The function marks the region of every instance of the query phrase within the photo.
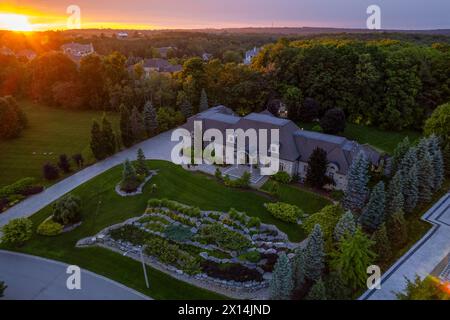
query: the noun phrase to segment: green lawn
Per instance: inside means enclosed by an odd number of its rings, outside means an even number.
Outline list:
[[[349,139],[354,140],[362,144],[369,144],[382,151],[392,154],[398,143],[402,141],[407,135],[412,142],[420,138],[421,134],[420,132],[409,130],[404,130],[399,132],[395,131],[390,131],[368,126],[347,123],[345,131],[342,135]],[[317,124],[313,123],[303,124],[298,124],[300,128],[304,128],[306,130],[310,130]]]
[[[150,167],[160,171],[144,189],[144,194],[134,197],[124,198],[117,195],[113,189],[121,178],[122,170],[120,166],[112,169],[77,188],[74,193],[81,197],[83,202],[83,225],[71,232],[52,238],[35,235],[20,251],[35,255],[42,256],[81,266],[115,280],[158,299],[217,299],[223,297],[176,280],[169,276],[155,270],[151,269],[150,274],[151,288],[146,290],[142,277],[142,269],[138,263],[130,259],[104,249],[96,248],[79,249],[74,247],[76,242],[82,238],[93,235],[105,227],[121,222],[129,218],[143,214],[148,201],[152,197],[162,198],[164,197],[188,204],[198,206],[203,209],[228,210],[232,207],[246,212],[251,216],[259,216],[263,222],[275,224],[282,230],[287,233],[292,241],[298,241],[305,238],[305,234],[301,226],[284,223],[272,218],[262,204],[271,200],[263,194],[255,191],[246,191],[227,188],[220,183],[213,177],[189,172],[171,163],[162,161],[149,161]],[[319,209],[329,203],[326,200],[298,189],[298,199],[305,199],[304,203],[296,202],[306,211]],[[52,213],[50,206],[31,216],[35,227]],[[157,194],[150,195],[151,183],[156,183],[158,187]],[[315,199],[313,203],[306,202],[312,195]]]
[[[101,119],[103,112],[99,111],[73,111],[46,107],[42,105],[34,104],[28,101],[18,102],[28,116],[29,125],[23,132],[21,137],[6,141],[0,141],[0,186],[4,186],[24,177],[35,177],[41,180],[42,176],[41,169],[43,164],[49,161],[56,162],[60,154],[66,153],[69,157],[76,153],[83,153],[86,159],[90,157],[89,146],[90,132],[93,119]],[[108,115],[108,117],[113,123],[116,128],[118,124],[118,116],[114,115]]]

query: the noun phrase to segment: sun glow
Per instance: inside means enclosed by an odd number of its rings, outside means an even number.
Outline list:
[[[29,21],[27,16],[18,14],[8,14],[0,13],[0,30],[22,31],[33,31],[33,28]]]

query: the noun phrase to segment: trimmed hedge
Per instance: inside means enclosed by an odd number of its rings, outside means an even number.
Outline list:
[[[51,219],[47,219],[39,225],[37,229],[37,233],[40,235],[47,236],[54,236],[58,235],[62,233],[63,227],[62,225],[56,222]]]
[[[289,204],[281,202],[276,202],[278,203],[266,203],[265,206],[267,209],[271,214],[271,215],[280,220],[291,223],[297,223],[298,219],[303,215],[303,213],[301,209],[294,205]]]
[[[37,193],[42,191],[44,187],[40,186],[36,186],[35,184],[36,180],[33,178],[27,177],[29,178],[24,178],[10,185],[0,188],[0,198],[6,198],[10,196],[19,194],[22,195],[28,195],[23,193],[29,193],[31,189],[31,191]]]
[[[271,177],[274,181],[276,181],[280,183],[287,184],[291,182],[292,180],[291,176],[287,173],[283,171],[280,171]]]

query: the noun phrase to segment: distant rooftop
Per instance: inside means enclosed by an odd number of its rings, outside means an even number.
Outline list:
[[[258,113],[252,113],[244,117],[245,119],[255,121],[262,122],[275,125],[278,126],[283,126],[288,124],[290,120],[278,118],[270,115]]]
[[[335,144],[341,144],[348,141],[345,137],[338,136],[326,134],[318,132],[301,130],[297,130],[294,134],[297,136],[306,137],[304,138],[312,139],[329,142]]]
[[[234,124],[238,123],[241,119],[241,118],[236,116],[219,113],[215,112],[216,113],[208,113],[201,116],[201,118],[206,119],[219,121],[230,124]]]

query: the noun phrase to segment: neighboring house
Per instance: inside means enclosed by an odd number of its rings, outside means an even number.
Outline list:
[[[73,43],[68,43],[61,46],[61,49],[65,55],[66,55],[74,61],[74,62],[79,63],[83,57],[85,57],[94,53],[95,53],[94,47],[93,47],[92,43],[90,44],[83,44],[75,43],[71,42]]]
[[[202,58],[205,62],[210,60],[211,58],[212,60],[213,55],[209,53],[203,53],[202,56]]]
[[[4,46],[0,48],[0,55],[10,56],[14,56],[15,55],[14,51],[13,51],[7,47]]]
[[[233,141],[234,137],[226,137],[226,129],[257,129],[267,129],[270,135],[270,129],[279,129],[279,144],[268,147],[268,151],[278,153],[280,161],[279,170],[286,172],[292,176],[298,176],[301,181],[305,180],[308,166],[307,162],[315,148],[320,148],[326,151],[329,164],[327,174],[336,182],[335,189],[345,190],[347,185],[347,174],[354,158],[360,151],[364,152],[374,167],[378,167],[382,159],[381,154],[368,145],[361,145],[354,141],[349,140],[343,137],[302,130],[293,121],[276,117],[267,111],[260,113],[252,113],[244,117],[239,117],[230,109],[223,106],[217,106],[206,111],[190,117],[183,127],[193,134],[194,121],[201,121],[204,131],[211,128],[220,129],[227,142]]]
[[[182,66],[180,65],[173,65],[166,60],[164,59],[155,58],[151,59],[146,59],[143,64],[144,69],[147,76],[153,71],[154,72],[169,73],[173,73],[178,72],[182,70]]]
[[[163,47],[159,48],[156,48],[157,52],[158,51],[161,58],[166,59],[168,56],[168,52],[171,51],[172,51],[177,49],[174,47]]]
[[[254,47],[254,48],[246,52],[245,55],[244,61],[243,63],[247,65],[251,64],[254,57],[258,55],[261,50],[261,48]]]
[[[18,52],[17,52],[16,56],[18,57],[22,57],[30,61],[36,58],[37,56],[36,52],[35,52],[32,50],[29,49],[25,49]]]
[[[118,39],[125,39],[129,37],[127,36],[129,36],[127,32],[118,32],[116,35]]]

